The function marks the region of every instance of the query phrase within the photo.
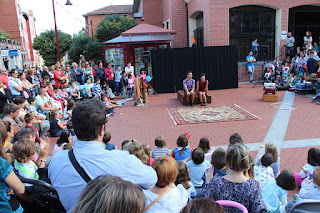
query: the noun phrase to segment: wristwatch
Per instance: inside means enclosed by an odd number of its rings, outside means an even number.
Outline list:
[[[42,159],[39,160],[42,162],[46,162],[46,160]]]

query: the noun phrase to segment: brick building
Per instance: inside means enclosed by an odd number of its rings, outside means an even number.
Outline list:
[[[131,5],[109,5],[111,6],[104,7],[87,13],[82,16],[85,17],[86,28],[86,32],[89,37],[91,37],[95,34],[96,28],[106,15],[119,15],[131,17],[133,16],[133,6]]]
[[[185,47],[193,45],[191,37],[194,36],[198,46],[212,46],[237,45],[239,64],[239,81],[246,81],[248,78],[246,71],[245,57],[251,48],[251,41],[257,37],[260,45],[259,61],[267,61],[276,58],[285,52],[286,36],[287,31],[291,31],[296,39],[296,46],[302,45],[304,35],[307,30],[311,31],[313,36],[313,41],[319,41],[320,31],[320,0],[272,0],[268,1],[260,0],[161,0],[157,1],[149,0],[134,0],[133,9],[134,17],[143,16],[148,23],[177,31],[171,47]],[[255,79],[260,78],[262,70],[256,67]]]
[[[2,40],[2,44],[1,49],[3,50],[4,54],[2,59],[0,65],[2,67],[4,66],[3,59],[9,60],[8,67],[6,68],[14,68],[16,64],[21,68],[25,62],[29,61],[29,63],[33,62],[32,65],[39,65],[40,59],[38,52],[32,49],[32,43],[33,39],[36,35],[35,24],[36,20],[31,10],[27,11],[22,11],[20,5],[20,0],[0,0],[0,29],[11,35],[10,40]],[[6,50],[9,50],[9,54],[7,54]]]

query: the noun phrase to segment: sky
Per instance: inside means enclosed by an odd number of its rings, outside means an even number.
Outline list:
[[[55,2],[56,20],[58,29],[71,35],[76,34],[85,27],[85,19],[82,15],[94,10],[111,5],[118,5],[133,4],[133,0],[70,0],[73,5],[69,6],[65,6],[66,0],[54,0]],[[37,35],[47,30],[54,29],[54,20],[53,15],[52,0],[20,0],[20,5],[22,10],[25,11],[32,10],[35,18],[36,18],[36,31]]]

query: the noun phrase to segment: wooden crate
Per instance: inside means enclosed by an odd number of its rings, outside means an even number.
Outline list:
[[[278,102],[278,94],[277,93],[273,94],[264,94],[263,92],[263,101],[268,102]]]
[[[179,90],[177,93],[177,97],[180,102],[184,105],[187,105],[186,98],[183,90]],[[194,104],[200,104],[200,100],[198,96],[196,96],[195,99]],[[207,103],[210,104],[211,104],[211,95],[207,95]]]

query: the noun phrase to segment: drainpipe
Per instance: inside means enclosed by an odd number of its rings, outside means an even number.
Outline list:
[[[189,42],[190,44],[189,39],[189,25],[188,10],[188,3],[189,1],[185,3],[186,10],[186,14],[187,28],[187,47],[189,47]]]

